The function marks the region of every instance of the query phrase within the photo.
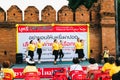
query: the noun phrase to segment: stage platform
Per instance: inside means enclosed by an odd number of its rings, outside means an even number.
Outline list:
[[[63,62],[58,61],[56,65],[52,64],[54,63],[52,62],[46,61],[48,62],[44,62],[38,63],[36,61],[36,66],[39,68],[51,68],[64,67],[68,67],[73,64],[72,61],[61,61]],[[24,63],[14,64],[10,67],[12,68],[23,68],[27,65],[26,62],[22,62]],[[79,63],[81,64],[79,65],[84,66],[86,66],[90,63],[86,60],[83,61]],[[103,64],[98,64],[101,65]]]

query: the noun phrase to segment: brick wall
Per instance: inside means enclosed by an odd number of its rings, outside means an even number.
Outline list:
[[[102,28],[102,48],[103,50],[104,46],[107,46],[110,51],[111,56],[112,55],[115,55],[116,46],[114,45],[116,45],[115,42],[116,44],[115,39],[115,28],[114,27],[116,26],[112,27],[107,26],[109,25],[104,25]]]
[[[1,38],[0,39],[0,62],[4,61],[5,60],[9,60],[14,63],[15,62],[16,48],[16,28],[15,27],[13,28],[9,28],[12,27],[8,24],[9,25],[4,24],[7,26],[4,26],[0,27],[0,31],[1,29],[0,34]],[[4,54],[5,50],[7,54]],[[5,27],[8,26],[10,27]]]
[[[41,15],[39,15],[39,10],[34,6],[28,6],[25,10],[23,15],[22,11],[15,5],[11,6],[6,12],[1,8],[0,9],[0,31],[1,29],[0,34],[1,38],[0,39],[0,62],[4,61],[5,60],[9,60],[14,63],[15,63],[16,47],[16,29],[15,25],[19,23],[23,24],[24,23],[26,24],[33,23],[37,24],[42,23],[42,24],[47,23],[60,23],[58,24],[65,23],[72,23],[81,24],[86,23],[90,24],[90,50],[91,50],[94,52],[89,55],[95,57],[97,60],[98,58],[98,57],[102,52],[104,46],[108,46],[112,55],[114,55],[116,54],[115,37],[115,17],[114,4],[114,0],[109,0],[111,1],[111,7],[110,5],[108,0],[108,2],[105,0],[98,0],[98,3],[94,3],[94,4],[91,9],[88,10],[84,5],[83,7],[83,5],[78,8],[74,14],[71,9],[67,6],[63,6],[58,12],[55,11],[53,7],[49,5],[44,8],[41,12]],[[105,10],[107,4],[108,5],[110,6],[110,7],[108,12],[108,8],[106,9]],[[8,52],[7,53],[5,56],[4,51]],[[6,19],[6,14],[7,12],[7,22]],[[41,20],[40,21],[39,16],[41,16]],[[109,11],[113,10],[112,11],[112,12]],[[23,17],[24,14],[24,19]],[[56,15],[57,13],[57,17]]]
[[[24,22],[39,22],[39,10],[34,6],[29,6],[25,9],[24,14]]]
[[[44,22],[56,22],[56,13],[55,9],[51,6],[46,6],[41,12],[41,21]]]
[[[91,25],[90,32],[90,50],[92,50],[92,53],[90,55],[91,57],[95,57],[98,61],[99,57],[99,55],[100,55],[102,51],[101,50],[101,44],[102,46],[101,41],[101,37],[102,39],[101,33],[101,29],[100,25]]]
[[[82,5],[76,9],[75,16],[75,21],[78,22],[90,22],[90,18],[88,9],[83,5]]]
[[[22,22],[22,11],[19,9],[20,8],[15,5],[11,6],[7,11],[7,21],[10,22]]]
[[[90,9],[90,21],[95,24],[99,24],[100,22],[100,16],[101,16],[99,12],[100,12],[100,4],[98,3],[94,3]]]
[[[0,22],[4,22],[6,18],[6,14],[4,10],[0,7]]]
[[[102,27],[101,26],[102,35],[101,33],[102,37],[102,50],[104,46],[107,46],[110,51],[111,56],[112,55],[116,55],[116,44],[115,40],[116,42],[115,35],[115,14],[114,5],[114,0],[101,0],[102,3],[100,5],[101,11],[100,9],[101,18],[101,22],[100,23]],[[112,2],[113,4],[111,4]]]
[[[67,6],[63,6],[58,12],[58,21],[61,22],[70,22],[68,23],[73,22],[73,13],[71,9]]]

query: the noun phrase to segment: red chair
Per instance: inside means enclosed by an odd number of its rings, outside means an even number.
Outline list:
[[[66,73],[64,73],[56,72],[55,75],[54,75],[52,80],[67,80],[67,76]]]
[[[86,74],[75,74],[72,78],[72,80],[91,80],[88,78],[86,78]]]
[[[37,72],[27,72],[26,74],[25,72],[24,79],[27,80],[40,80],[40,78]]]
[[[68,80],[66,75],[57,75],[55,76],[54,76],[52,80]]]
[[[67,75],[66,70],[62,69],[63,70],[55,70],[54,72],[53,79],[51,80],[68,80],[67,77]]]
[[[109,74],[110,70],[111,69],[108,69],[103,72],[105,74]]]
[[[98,74],[98,79],[103,80],[111,80],[111,78],[109,74],[110,70],[109,68],[108,71],[107,69],[104,73],[103,71],[99,76]]]
[[[61,73],[61,75],[65,74],[66,76],[66,69],[62,68],[58,70],[54,70],[53,72],[53,76],[56,75],[60,75]]]
[[[74,70],[69,72],[69,76],[72,76],[74,74],[83,74],[85,72],[78,70]]]
[[[9,73],[4,73],[4,76],[3,80],[12,80],[13,78],[11,74]]]
[[[111,80],[111,78],[109,74],[104,74],[104,73],[100,75],[99,75],[98,79],[101,80]]]
[[[91,79],[92,80],[98,80],[98,78],[102,72],[100,71],[102,70],[90,70],[88,73],[87,77]]]
[[[74,71],[70,71],[69,76],[70,80],[71,78],[72,80],[75,75],[77,76],[78,75],[83,75],[85,73],[83,71],[77,70],[72,70]]]

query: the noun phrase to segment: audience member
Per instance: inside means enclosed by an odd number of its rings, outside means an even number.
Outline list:
[[[112,79],[113,80],[120,80],[120,71],[117,73],[113,74]]]
[[[3,65],[2,72],[3,70],[4,74],[6,73],[10,73],[11,74],[11,78],[14,79],[15,77],[16,76],[14,71],[12,71],[14,70],[10,68],[10,62],[8,61],[4,61],[2,65]],[[4,77],[5,77],[5,76],[4,75]]]
[[[97,64],[95,59],[94,58],[90,58],[89,61],[90,64],[87,66],[87,72],[89,72],[91,70],[98,70],[98,64]]]
[[[111,69],[110,72],[110,76],[112,76],[114,74],[119,72],[120,70],[120,58],[118,58],[115,60],[115,64],[116,66]]]
[[[4,75],[3,71],[1,71],[1,64],[0,67],[0,80],[3,80],[1,79],[5,76]]]
[[[108,70],[111,70],[112,67],[115,67],[115,60],[113,56],[111,56],[108,58],[108,62],[103,65],[102,70],[104,72]]]
[[[80,62],[78,58],[73,58],[72,62],[74,63],[74,64],[70,66],[70,71],[75,70],[83,70],[81,65],[79,64]]]
[[[38,70],[36,66],[35,67],[35,62],[31,59],[27,62],[27,66],[24,68],[23,73],[24,74],[28,72],[38,72]]]

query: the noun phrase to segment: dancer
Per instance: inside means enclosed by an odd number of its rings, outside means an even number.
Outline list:
[[[43,41],[42,43],[40,39],[37,39],[38,43],[37,41],[37,49],[38,59],[38,63],[41,63],[40,58],[41,60],[42,48],[44,44]]]
[[[59,51],[59,45],[57,39],[54,39],[54,41],[52,45],[53,55],[55,56],[54,61],[54,63],[55,65],[58,57]]]
[[[60,40],[59,47],[59,58],[61,62],[62,60],[63,56],[64,58],[63,50],[62,52],[63,47],[62,40]]]
[[[35,44],[34,46],[33,40],[31,40],[27,48],[28,52],[28,55],[31,57],[29,58],[33,60],[34,53],[35,49]]]
[[[77,42],[75,44],[75,53],[79,54],[78,55],[79,60],[80,60],[81,62],[84,57],[84,49],[83,51],[84,45],[84,41],[79,39],[80,38],[77,38]]]

